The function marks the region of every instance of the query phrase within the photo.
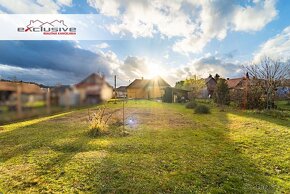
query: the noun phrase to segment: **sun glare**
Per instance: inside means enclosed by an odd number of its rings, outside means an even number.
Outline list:
[[[147,77],[151,79],[153,78],[157,78],[155,77],[161,76],[161,77],[165,75],[165,72],[163,71],[166,71],[159,66],[157,65],[153,65],[150,67],[150,71],[149,71],[147,76],[149,76]]]

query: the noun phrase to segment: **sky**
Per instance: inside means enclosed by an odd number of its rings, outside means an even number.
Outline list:
[[[0,14],[98,14],[103,20],[102,27],[106,32],[119,38],[112,40],[78,40],[36,41],[6,40],[0,41],[0,79],[14,79],[26,81],[31,81],[52,86],[60,84],[75,84],[94,72],[100,73],[106,77],[109,83],[113,84],[113,76],[117,75],[117,85],[127,85],[135,79],[143,77],[149,79],[160,75],[173,86],[178,81],[195,75],[206,77],[210,74],[218,74],[225,78],[242,77],[245,73],[242,66],[251,63],[256,63],[265,56],[283,60],[289,60],[290,52],[290,0],[175,0],[169,1],[159,0],[11,0],[0,0]]]

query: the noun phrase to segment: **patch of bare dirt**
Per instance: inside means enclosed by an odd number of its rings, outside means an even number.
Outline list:
[[[141,125],[154,128],[167,127],[175,128],[184,127],[191,127],[197,124],[181,113],[171,110],[164,109],[160,108],[140,108],[126,107],[124,111],[125,115],[125,124],[130,127],[135,128]],[[49,122],[63,122],[80,123],[84,123],[88,122],[88,111],[82,111],[67,115],[63,117],[51,119]],[[108,108],[104,114],[104,118],[110,117],[108,124],[113,125],[118,127],[123,125],[123,108]],[[97,111],[97,109],[88,109],[92,113]]]
[[[182,114],[177,112],[171,111],[166,110],[158,108],[126,108],[125,111],[125,121],[127,125],[143,125],[156,128],[168,126],[172,127],[170,128],[181,127],[192,126],[195,122],[191,121]],[[112,120],[121,120],[122,122],[123,115],[122,110],[123,109],[119,110],[112,116]]]

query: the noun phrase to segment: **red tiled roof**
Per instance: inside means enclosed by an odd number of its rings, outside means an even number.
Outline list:
[[[232,79],[226,80],[226,82],[229,88],[231,89],[237,87],[239,83],[244,79],[242,78],[236,78]]]

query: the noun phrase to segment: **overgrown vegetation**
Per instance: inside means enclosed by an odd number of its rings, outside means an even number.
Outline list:
[[[197,105],[194,110],[195,113],[198,114],[209,114],[210,112],[210,108],[208,106],[204,105]]]
[[[95,112],[91,113],[89,109],[88,110],[89,131],[89,135],[92,137],[96,137],[101,135],[107,132],[108,130],[108,122],[112,115],[112,113],[106,116],[106,114],[105,116],[107,108],[104,104],[103,106],[100,106]]]

